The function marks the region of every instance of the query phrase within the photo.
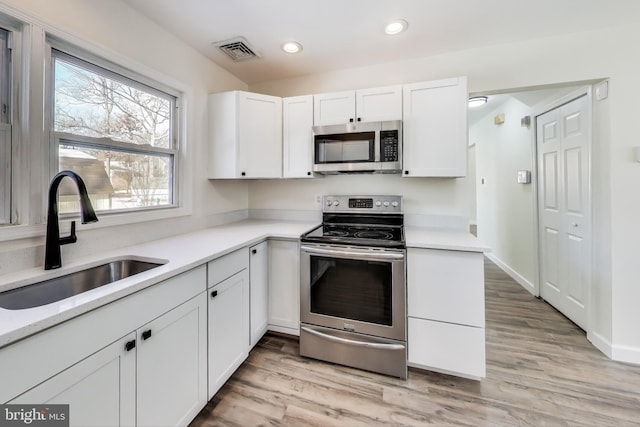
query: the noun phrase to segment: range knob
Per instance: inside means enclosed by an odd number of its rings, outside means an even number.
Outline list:
[[[397,201],[393,201],[391,205],[394,207],[398,207],[399,203]]]
[[[337,200],[334,200],[333,202],[333,206],[337,206],[341,203]]]
[[[328,199],[327,200],[326,202],[327,206],[331,206],[332,205],[332,201]]]
[[[382,204],[382,202],[378,200],[375,202],[375,206],[378,207],[380,207]]]
[[[383,204],[385,207],[389,207],[390,206],[390,202],[388,201],[384,201]]]

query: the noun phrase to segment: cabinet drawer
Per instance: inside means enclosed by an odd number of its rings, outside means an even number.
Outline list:
[[[208,264],[208,276],[207,283],[208,287],[213,286],[228,278],[242,270],[248,268],[249,263],[248,248],[241,248],[231,253],[211,261]]]
[[[408,316],[418,318],[434,320],[478,327],[484,327],[485,320],[484,305],[484,264],[483,253],[426,249],[411,249],[407,250]]]
[[[408,361],[410,366],[418,367],[471,378],[482,378],[486,376],[485,359],[485,329],[413,318],[409,317],[408,322]]]

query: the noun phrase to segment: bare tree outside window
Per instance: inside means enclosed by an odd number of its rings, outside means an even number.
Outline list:
[[[170,96],[65,54],[57,53],[54,57],[55,88],[54,95],[54,131],[59,139],[58,152],[60,169],[83,169],[84,174],[78,172],[85,180],[91,197],[100,210],[134,209],[173,204],[173,174],[175,150],[172,135],[172,108],[175,100]],[[61,211],[75,211],[77,206],[72,196],[66,205],[62,199],[66,192],[61,188]]]

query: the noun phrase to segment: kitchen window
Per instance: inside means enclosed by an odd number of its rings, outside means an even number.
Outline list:
[[[169,89],[154,84],[141,76],[94,57],[88,59],[55,48],[51,49],[52,65],[52,174],[61,170],[72,170],[78,173],[84,180],[94,207],[97,211],[110,212],[135,211],[173,207],[178,205],[176,178],[179,146],[177,137],[178,119],[177,108],[179,97]],[[59,213],[78,212],[78,194],[70,184],[66,189],[64,180],[59,192]]]

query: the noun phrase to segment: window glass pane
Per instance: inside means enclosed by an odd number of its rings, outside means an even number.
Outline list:
[[[12,133],[10,108],[11,104],[11,69],[10,52],[8,46],[10,33],[4,29],[0,29],[0,224],[9,224],[11,221],[11,206],[12,208],[11,193],[12,161],[12,141],[11,137]]]
[[[11,58],[8,46],[10,34],[7,30],[0,29],[0,123],[11,123],[10,114],[11,70]]]
[[[95,210],[114,210],[166,206],[173,204],[172,174],[173,166],[173,155],[133,153],[98,147],[94,148],[64,143],[59,146],[59,170],[72,170],[79,174],[85,183]],[[63,180],[59,189],[59,213],[79,212],[77,189],[70,180]]]
[[[93,137],[105,137],[134,144],[165,148],[172,148],[171,127],[171,112],[172,98],[168,95],[164,97],[150,91],[144,91],[136,84],[123,77],[119,79],[114,78],[115,74],[99,68],[76,58],[68,61],[64,55],[54,56],[55,89],[54,122],[54,131]]]

